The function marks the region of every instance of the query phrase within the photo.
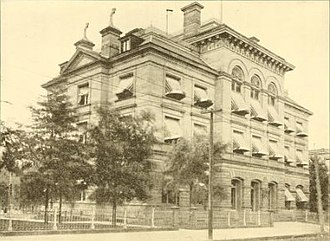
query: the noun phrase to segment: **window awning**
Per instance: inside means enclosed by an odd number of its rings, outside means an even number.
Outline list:
[[[263,156],[267,155],[267,152],[265,151],[264,150],[263,144],[261,140],[261,138],[256,137],[252,137],[252,155],[257,156]]]
[[[209,99],[207,94],[207,90],[201,87],[197,86],[195,86],[194,89],[194,97],[195,105],[205,108],[207,108],[213,105],[213,104],[212,100]]]
[[[121,93],[122,92],[126,89],[126,90],[130,90],[133,86],[133,82],[134,76],[129,76],[131,77],[128,77],[120,79],[120,80],[117,93]]]
[[[249,113],[249,109],[244,100],[242,95],[238,93],[232,92],[231,107],[233,113],[236,113],[240,115],[245,115]]]
[[[297,197],[297,201],[300,202],[308,202],[308,198],[307,197],[304,193],[300,188],[298,188],[296,189]]]
[[[85,95],[89,93],[89,86],[88,85],[84,85],[84,86],[79,87],[79,95]]]
[[[285,118],[284,121],[284,130],[286,133],[290,133],[294,132],[294,129],[292,128],[292,124],[291,124],[289,119]]]
[[[166,75],[166,82],[165,91],[166,91],[165,95],[168,97],[173,98],[179,100],[183,99],[185,97],[185,93],[182,90],[180,82],[180,79],[172,77],[168,75]]]
[[[255,119],[262,122],[262,121],[266,121],[267,119],[264,114],[264,112],[259,102],[253,99],[251,99],[251,118],[254,119]]]
[[[207,127],[203,125],[198,124],[194,124],[194,136],[195,134],[198,135],[203,136],[207,135]]]
[[[172,118],[168,117],[165,117],[165,132],[164,137],[165,135],[165,140],[172,139],[176,139],[181,137],[182,135],[182,130],[181,128],[179,119]]]
[[[233,135],[233,151],[238,152],[248,152],[249,150],[249,149],[244,138],[243,133],[234,132]]]
[[[131,75],[130,76],[123,78],[120,79],[119,86],[118,86],[116,94],[119,99],[127,97],[132,96],[133,92],[133,83],[134,77],[135,76]]]
[[[285,154],[285,161],[289,163],[294,163],[295,161],[292,157],[290,150],[290,148],[288,147],[286,148],[284,148]]]
[[[308,135],[304,130],[304,129],[301,123],[297,123],[296,129],[297,127],[296,135],[300,137],[307,137]]]
[[[272,159],[278,160],[279,159],[283,158],[282,154],[281,156],[280,153],[278,146],[278,143],[273,141],[269,141],[269,158]]]
[[[285,188],[285,201],[291,201],[289,202],[294,201],[295,201],[295,199],[293,195],[291,193],[288,188]]]
[[[308,161],[305,157],[304,159],[303,152],[301,150],[297,150],[296,152],[297,164],[302,165],[308,165]]]
[[[268,112],[268,120],[270,125],[274,125],[274,126],[278,127],[282,125],[282,123],[279,118],[278,114],[274,107],[270,106],[269,105]]]

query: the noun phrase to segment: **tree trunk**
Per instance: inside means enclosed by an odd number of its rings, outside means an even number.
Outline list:
[[[319,221],[321,232],[324,232],[324,216],[322,204],[322,195],[320,181],[319,170],[319,166],[318,164],[319,158],[315,156],[312,159],[312,160],[314,164],[316,180],[317,201],[318,213]]]
[[[116,223],[117,215],[116,211],[117,205],[117,201],[115,196],[112,203],[113,204],[112,209],[112,226],[115,227],[116,227]]]
[[[48,221],[48,211],[49,195],[49,189],[47,186],[45,193],[46,191],[45,196],[45,208],[44,219],[44,223],[46,223],[47,225]]]
[[[60,191],[59,204],[59,213],[58,222],[61,223],[61,218],[62,204],[62,194]]]

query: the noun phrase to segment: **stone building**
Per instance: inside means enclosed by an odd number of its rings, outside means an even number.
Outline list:
[[[182,33],[175,35],[169,35],[154,27],[144,28],[136,28],[124,34],[111,23],[100,32],[102,39],[102,48],[100,52],[93,50],[94,45],[85,35],[83,39],[75,43],[76,51],[70,60],[60,64],[60,75],[42,86],[48,90],[64,85],[79,114],[78,126],[87,126],[95,120],[95,107],[101,103],[109,102],[124,115],[134,115],[142,110],[149,109],[156,117],[156,124],[160,131],[155,135],[164,143],[155,147],[153,159],[155,182],[151,203],[159,204],[166,199],[162,190],[162,171],[167,152],[171,144],[181,137],[191,139],[195,133],[208,133],[210,118],[208,114],[200,114],[204,108],[222,109],[214,118],[214,140],[228,143],[229,147],[222,160],[215,160],[215,183],[220,183],[228,195],[226,200],[214,200],[215,208],[237,209],[268,210],[303,208],[308,200],[309,185],[308,170],[308,118],[312,113],[289,98],[284,89],[284,80],[286,72],[293,70],[294,66],[281,57],[261,46],[257,37],[246,37],[228,26],[213,19],[201,24],[202,5],[195,2],[182,8],[184,20]],[[189,194],[183,189],[180,195],[179,206],[187,206]]]

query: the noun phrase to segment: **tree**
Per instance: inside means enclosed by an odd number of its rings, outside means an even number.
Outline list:
[[[7,180],[0,185],[0,201],[5,208],[5,210],[10,209],[13,203],[13,199],[18,199],[16,187],[18,185],[14,185],[18,180],[17,176],[21,173],[22,169],[28,166],[29,162],[25,158],[24,152],[26,144],[25,143],[25,138],[26,134],[23,129],[15,128],[11,128],[6,126],[4,122],[0,122],[0,171],[3,170],[8,173],[9,177]],[[17,195],[13,195],[14,192]],[[12,191],[15,190],[15,192]]]
[[[322,195],[321,196],[323,209],[328,211],[328,185],[329,181],[327,172],[328,172],[327,168],[325,164],[326,163],[319,162],[318,165],[321,190]],[[316,177],[316,171],[314,162],[311,159],[309,167],[310,175],[310,209],[313,213],[317,211],[317,198]]]
[[[207,198],[208,189],[207,191],[208,179],[209,143],[203,136],[198,136],[191,141],[181,138],[178,141],[173,147],[170,152],[168,161],[166,175],[170,175],[172,177],[170,181],[175,189],[184,186],[188,186],[190,195],[190,204],[204,203]],[[227,146],[217,142],[214,146],[214,156],[219,158]],[[213,194],[223,197],[224,193],[220,186],[214,186]]]
[[[47,222],[47,215],[49,199],[59,199],[59,209],[60,215],[59,220],[60,222],[62,203],[63,199],[72,200],[77,186],[77,180],[83,179],[88,183],[92,172],[92,168],[88,162],[84,150],[84,144],[79,141],[76,125],[77,116],[73,107],[62,90],[58,92],[49,94],[43,101],[38,102],[38,107],[31,107],[34,123],[28,141],[29,156],[34,164],[30,171],[24,176],[22,184],[22,196],[28,200],[35,202],[39,202],[42,196],[44,200],[45,210],[45,222]],[[34,190],[30,187],[36,187]]]
[[[5,125],[5,123],[1,121],[0,124],[0,170],[3,169],[8,170],[6,171],[17,173],[21,167],[22,161],[24,158],[24,147],[25,143],[24,143],[23,139],[25,135],[25,131],[21,129],[17,129],[11,128]]]
[[[95,159],[96,172],[95,177],[97,186],[96,195],[96,201],[99,203],[112,203],[112,224],[116,226],[116,210],[117,206],[125,201],[129,201],[136,197],[139,200],[146,200],[149,196],[149,191],[151,187],[151,178],[150,174],[151,168],[151,164],[148,159],[152,153],[152,148],[155,138],[153,134],[152,119],[151,114],[143,111],[139,117],[123,117],[117,112],[112,109],[110,105],[105,105],[97,110],[99,118],[98,123],[88,131],[92,148],[91,157]]]
[[[327,190],[326,188],[326,192],[322,192],[321,187],[321,179],[319,163],[320,159],[321,158],[316,155],[315,155],[311,157],[311,161],[314,171],[315,175],[312,176],[315,178],[311,184],[313,184],[313,188],[310,189],[316,189],[316,195],[317,209],[319,220],[319,221],[321,232],[324,232],[324,212],[323,214],[324,207],[322,204],[322,200],[324,196],[328,196]],[[322,183],[324,187],[328,188],[328,184],[329,183],[326,182]],[[325,178],[328,180],[327,176],[327,172]],[[315,184],[314,182],[315,180]]]

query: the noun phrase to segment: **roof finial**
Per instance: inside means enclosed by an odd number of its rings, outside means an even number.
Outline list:
[[[86,23],[84,30],[84,39],[87,39],[87,28],[89,27],[89,23]]]
[[[114,27],[113,22],[113,15],[115,14],[116,10],[116,8],[112,8],[112,10],[110,14],[110,26],[113,27]]]

